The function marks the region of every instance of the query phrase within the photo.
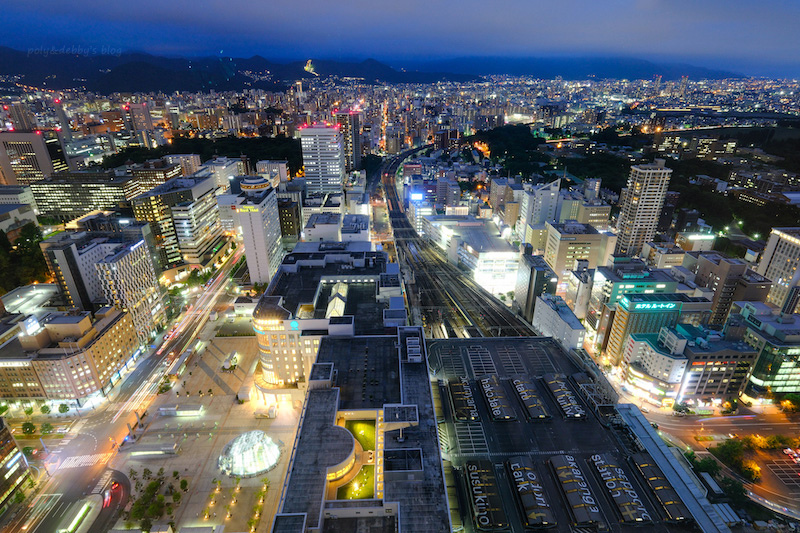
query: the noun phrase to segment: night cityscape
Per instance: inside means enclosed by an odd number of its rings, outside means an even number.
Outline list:
[[[758,5],[742,2],[500,2],[251,4],[236,0],[195,5],[179,0],[99,5],[66,0],[56,6],[8,0],[0,44],[0,531],[12,533],[414,533],[555,531],[573,533],[800,531],[800,55],[800,3],[772,0]]]

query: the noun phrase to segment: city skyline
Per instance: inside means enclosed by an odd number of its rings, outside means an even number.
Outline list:
[[[800,14],[800,6],[784,1],[772,1],[769,9],[752,10],[751,4],[740,1],[706,3],[639,1],[630,6],[619,2],[597,4],[581,1],[568,8],[505,0],[488,14],[478,2],[424,5],[413,2],[391,7],[355,2],[345,7],[315,1],[300,12],[290,7],[214,2],[200,10],[179,1],[156,5],[145,1],[134,10],[110,5],[91,7],[68,1],[44,10],[15,0],[5,7],[9,31],[0,45],[31,51],[51,49],[88,49],[90,54],[116,54],[133,51],[170,56],[263,56],[275,60],[294,60],[310,57],[338,59],[364,59],[370,57],[393,62],[393,66],[415,68],[427,60],[495,56],[517,58],[622,57],[726,69],[752,76],[794,77],[800,70],[800,63],[794,53],[800,41],[790,25]],[[35,30],[27,21],[37,19]]]

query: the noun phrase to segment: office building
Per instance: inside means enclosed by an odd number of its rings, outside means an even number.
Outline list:
[[[281,232],[276,189],[271,186],[267,178],[260,176],[249,176],[243,178],[238,185],[242,192],[234,197],[234,223],[238,235],[243,243],[251,282],[264,284],[269,282],[278,270],[284,255],[281,245]]]
[[[0,514],[4,514],[13,501],[15,493],[24,489],[26,480],[30,478],[30,468],[22,450],[15,440],[8,425],[4,419],[0,418]]]
[[[334,121],[339,125],[341,134],[345,160],[345,171],[350,172],[361,168],[361,143],[360,120],[360,114],[352,111],[342,111],[334,113]]]
[[[38,208],[32,191],[30,186],[22,185],[0,185],[0,204],[25,204],[31,206],[36,211]]]
[[[235,177],[247,174],[243,159],[223,157],[217,157],[204,163],[196,175],[201,176],[211,175],[214,179],[217,187],[224,191],[228,191],[230,187],[230,183]]]
[[[149,222],[152,227],[160,257],[160,262],[164,268],[172,268],[184,263],[203,263],[218,251],[217,245],[221,242],[222,234],[216,197],[219,189],[214,175],[172,178],[173,179],[132,200],[132,206],[136,220]]]
[[[623,376],[627,386],[633,394],[658,406],[671,407],[676,403],[703,404],[719,404],[724,401],[736,400],[746,385],[748,375],[756,357],[756,351],[742,341],[724,340],[718,333],[699,327],[678,323],[675,327],[662,327],[658,333],[633,334],[628,337],[623,358]]]
[[[800,228],[781,227],[772,229],[767,244],[756,269],[757,273],[771,280],[773,284],[766,301],[778,307],[783,307],[791,288],[800,285]],[[800,312],[800,305],[789,312],[795,313]]]
[[[48,178],[33,182],[30,186],[40,215],[54,218],[65,222],[83,216],[92,211],[101,210],[115,210],[126,198],[126,190],[131,177],[125,176],[118,176],[112,171],[79,171],[59,173]]]
[[[446,216],[426,216],[423,220],[422,234],[441,248],[449,261],[463,268],[472,275],[473,279],[486,290],[498,296],[508,297],[510,292],[513,299],[517,282],[520,252],[503,239],[495,223],[487,219],[479,219],[469,216]]]
[[[592,226],[574,221],[569,221],[563,224],[546,222],[547,233],[544,251],[544,259],[560,279],[565,281],[569,270],[571,270],[576,260],[587,260],[589,269],[606,264],[613,253],[617,238],[614,234],[606,232],[600,232]]]
[[[569,307],[580,320],[584,320],[587,316],[594,278],[595,269],[588,269],[588,261],[580,260],[575,262],[573,269],[569,271],[565,281],[566,286],[563,298]]]
[[[657,158],[654,164],[632,166],[628,180],[627,188],[623,190],[620,201],[621,208],[617,225],[618,240],[615,252],[622,255],[633,256],[640,252],[644,244],[653,240],[661,213],[672,170],[664,166],[665,161]]]
[[[733,302],[746,301],[765,302],[772,287],[770,280],[750,269],[748,264],[739,258],[730,258],[716,252],[704,252],[697,254],[697,258],[689,268],[695,275],[693,281],[697,286],[713,289],[712,314],[709,323],[715,325],[721,325],[725,323]]]
[[[731,318],[726,326],[726,333],[737,327],[744,329],[743,340],[757,352],[757,358],[744,393],[748,399],[772,398],[776,395],[791,393],[800,393],[800,315],[783,313],[768,304],[757,302],[735,302],[731,312]]]
[[[128,130],[136,134],[153,130],[153,125],[150,108],[145,101],[141,103],[130,103],[126,104],[122,107],[124,119]]]
[[[656,228],[656,233],[667,233],[671,228],[678,202],[680,198],[680,193],[675,191],[666,191],[663,204]]]
[[[265,178],[269,182],[271,186],[277,190],[282,182],[285,183],[289,181],[288,162],[286,161],[261,160],[256,163],[256,173]]]
[[[300,236],[301,228],[300,224],[301,222],[300,205],[298,202],[288,198],[278,198],[278,208],[282,238],[298,240]]]
[[[260,367],[257,371],[256,387],[265,395],[275,397],[274,386],[292,387],[298,382],[307,381],[317,355],[320,339],[326,335],[381,334],[386,331],[384,313],[392,297],[402,297],[399,269],[396,264],[389,264],[385,252],[372,252],[369,243],[309,243],[297,243],[293,253],[288,254],[253,312],[253,322],[259,346]],[[261,379],[266,385],[260,387]]]
[[[105,302],[127,312],[132,320],[139,344],[145,344],[160,329],[166,324],[166,298],[159,285],[157,272],[144,238],[134,243],[123,245],[94,265],[97,272]]]
[[[520,204],[520,215],[517,232],[525,239],[528,237],[525,234],[528,226],[534,226],[543,224],[548,221],[555,222],[558,208],[560,180],[556,180],[548,184],[544,184],[524,190]],[[522,242],[529,242],[525,240]]]
[[[178,163],[170,164],[161,159],[156,159],[137,165],[131,166],[130,171],[131,179],[126,183],[125,190],[125,196],[128,201],[151,190],[156,187],[165,183],[171,179],[183,175],[183,169]]]
[[[47,265],[57,282],[69,306],[82,310],[92,311],[102,306],[104,301],[103,289],[94,265],[119,249],[120,241],[105,235],[80,232],[66,232],[51,237],[39,243]]]
[[[201,166],[201,160],[199,155],[195,154],[171,154],[163,156],[162,160],[169,165],[180,165],[182,176],[186,177],[192,175],[198,171]]]
[[[104,397],[121,378],[120,371],[129,366],[140,353],[136,331],[129,314],[111,307],[104,307],[97,310],[94,316],[88,312],[72,312],[46,316],[41,324],[18,337],[19,343],[24,351],[34,355],[30,362],[45,392],[46,398],[56,400],[73,400],[80,406]]]
[[[542,335],[552,337],[566,350],[582,348],[586,331],[582,323],[578,319],[560,296],[551,295],[538,296],[531,323],[535,329]]]
[[[711,310],[711,301],[704,297],[695,297],[680,293],[670,294],[626,294],[619,300],[609,332],[609,338],[605,356],[612,365],[620,365],[627,337],[636,333],[655,333],[665,326],[672,327],[679,323],[702,325],[707,323]]]
[[[555,294],[558,286],[558,278],[554,271],[550,268],[542,256],[523,254],[519,260],[519,265],[514,295],[514,302],[518,308],[518,312],[528,323],[532,321],[538,297],[547,294]]]
[[[41,132],[0,132],[0,185],[27,185],[50,176],[54,173],[53,163],[44,138]]]
[[[661,243],[649,242],[644,244],[639,255],[649,267],[660,269],[676,266],[682,266],[686,252],[685,250],[671,243]]]
[[[345,161],[341,135],[338,127],[315,125],[310,127],[303,128],[300,132],[307,191],[308,194],[321,193],[341,193],[345,172]]]

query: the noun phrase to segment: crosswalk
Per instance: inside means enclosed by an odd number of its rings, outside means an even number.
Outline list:
[[[58,469],[66,469],[86,467],[107,462],[113,454],[113,452],[103,453],[69,457],[65,459],[59,464]]]

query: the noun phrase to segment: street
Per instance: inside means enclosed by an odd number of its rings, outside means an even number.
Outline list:
[[[120,484],[119,489],[111,492],[111,500],[103,508],[89,531],[100,533],[110,530],[130,493],[130,485],[126,475],[114,471],[105,481],[102,487],[96,486],[106,470],[106,466],[129,438],[129,427],[135,430],[138,416],[146,416],[147,409],[156,396],[161,379],[167,371],[167,364],[196,339],[212,312],[222,304],[226,308],[233,299],[227,293],[230,271],[243,254],[243,247],[239,247],[218,271],[189,310],[175,319],[176,329],[170,338],[137,362],[136,366],[110,394],[108,402],[88,412],[84,412],[61,441],[52,444],[41,467],[46,468],[47,477],[37,495],[5,527],[3,531],[50,533],[56,531],[74,506],[85,499],[85,495],[104,491],[115,481]],[[20,439],[20,446],[40,446],[39,442]]]

